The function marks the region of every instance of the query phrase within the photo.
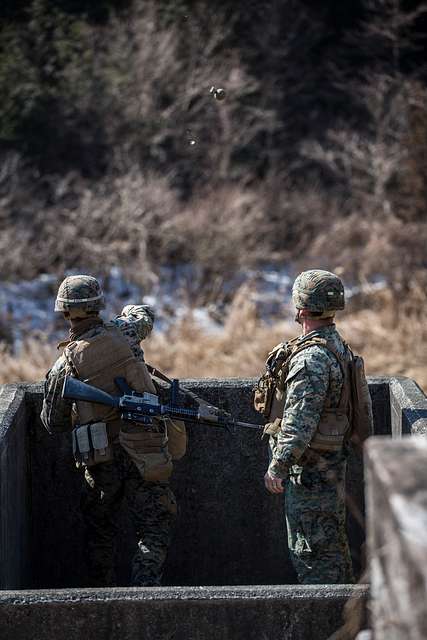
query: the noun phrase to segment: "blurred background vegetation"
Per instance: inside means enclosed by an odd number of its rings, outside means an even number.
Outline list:
[[[256,374],[271,342],[282,339],[296,329],[279,323],[273,328],[264,326],[246,295],[227,286],[235,273],[264,266],[291,264],[294,271],[316,266],[337,271],[353,287],[382,279],[387,285],[379,292],[362,286],[363,294],[354,296],[342,324],[347,337],[365,354],[370,372],[405,373],[425,383],[427,287],[427,80],[424,50],[427,31],[427,4],[414,0],[264,0],[209,2],[205,0],[3,0],[0,11],[0,272],[3,280],[28,280],[46,272],[62,278],[66,270],[84,269],[105,278],[113,267],[119,267],[129,280],[148,288],[162,266],[192,265],[198,274],[190,295],[195,304],[227,303],[222,336],[201,335],[188,319],[175,327],[173,334],[153,337],[147,347],[153,361],[180,375],[221,375]],[[8,323],[3,314],[3,360],[1,380],[38,378],[52,356],[49,345],[29,344],[19,356],[7,346]],[[249,354],[243,371],[236,355],[251,335],[258,335],[257,348]],[[224,87],[227,98],[217,102],[209,91],[211,86]],[[190,348],[198,349],[198,357],[187,358]]]

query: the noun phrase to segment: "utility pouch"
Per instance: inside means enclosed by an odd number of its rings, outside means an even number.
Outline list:
[[[179,460],[185,455],[187,447],[187,435],[185,422],[176,420],[166,419],[167,432],[168,436],[168,450],[173,460]]]
[[[164,433],[158,433],[146,431],[142,428],[139,428],[131,432],[120,431],[119,436],[119,440],[121,445],[135,464],[139,472],[144,479],[149,482],[166,482],[169,478],[172,472],[172,461],[167,446],[167,438]]]
[[[106,422],[97,422],[89,424],[77,426],[72,432],[73,452],[77,465],[83,464],[87,466],[93,466],[101,463],[110,461],[113,457],[112,448],[109,444],[107,430]]]
[[[328,451],[332,452],[341,450],[349,430],[349,421],[347,415],[334,409],[324,410],[317,429],[314,436],[311,441],[309,447],[317,451]]]
[[[106,423],[102,422],[97,422],[89,425],[88,429],[91,436],[93,451],[93,464],[96,464],[108,461],[112,459],[112,449],[109,445]]]
[[[275,390],[275,384],[273,378],[265,373],[259,380],[253,391],[253,403],[255,410],[263,415],[265,417],[269,417]]]
[[[350,439],[355,446],[361,449],[365,440],[373,434],[373,418],[372,403],[366,378],[364,368],[364,363],[362,358],[352,353],[352,358],[350,366],[351,384],[352,414]]]
[[[265,366],[265,371],[259,379],[253,391],[253,405],[256,411],[260,413],[267,419],[271,417],[278,410],[281,416],[283,412],[284,385],[283,382],[286,375],[286,364],[291,352],[290,345],[292,341],[288,343],[281,343],[274,348],[269,354]]]
[[[82,425],[76,427],[72,432],[72,437],[73,453],[75,460],[77,464],[88,464],[90,456],[90,444],[88,432],[88,425]]]

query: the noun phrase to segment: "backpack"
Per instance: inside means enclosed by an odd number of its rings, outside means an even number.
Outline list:
[[[351,390],[351,409],[350,430],[349,439],[357,448],[362,449],[364,441],[374,433],[372,403],[370,395],[364,367],[364,361],[362,357],[353,353],[348,347],[351,355],[350,366]]]

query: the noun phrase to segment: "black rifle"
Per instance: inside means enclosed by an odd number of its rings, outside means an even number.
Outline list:
[[[97,388],[70,376],[66,376],[64,382],[62,393],[62,397],[69,400],[82,401],[113,407],[119,411],[123,420],[136,422],[147,425],[152,425],[153,419],[165,417],[173,418],[195,423],[203,423],[214,424],[225,428],[238,427],[261,430],[263,426],[234,420],[230,415],[223,412],[216,412],[213,407],[202,405],[196,409],[192,409],[179,406],[178,402],[179,390],[179,379],[172,380],[170,402],[166,404],[161,404],[157,395],[149,393],[138,393],[129,386],[124,378],[116,378],[115,382],[123,395],[119,396],[113,396]]]

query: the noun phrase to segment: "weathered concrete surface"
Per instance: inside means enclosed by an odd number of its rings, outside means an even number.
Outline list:
[[[0,592],[0,634],[2,639],[53,638],[66,633],[70,639],[92,636],[96,638],[194,640],[254,638],[259,639],[325,640],[339,626],[342,606],[351,593],[365,598],[367,589],[347,586],[309,587],[264,586],[252,587],[225,586],[221,587],[176,587],[147,590],[126,589]],[[188,456],[177,465],[174,483],[181,509],[180,518],[165,577],[166,585],[205,585],[270,584],[292,582],[294,577],[288,560],[280,498],[268,496],[261,481],[267,464],[267,451],[255,431],[239,431],[232,435],[212,427],[195,426],[190,429]],[[11,385],[4,392],[4,413],[0,396],[1,507],[7,511],[0,530],[3,588],[84,586],[85,582],[79,502],[81,477],[73,465],[68,435],[50,437],[38,422],[42,395],[41,385],[28,385],[25,389]],[[201,396],[243,420],[255,421],[259,418],[251,409],[252,380],[188,381]],[[363,535],[363,484],[361,459],[354,455],[349,460],[348,486],[350,535],[356,561]],[[370,379],[370,390],[373,400],[376,433],[391,434],[389,378]],[[126,583],[133,537],[124,511],[120,519],[121,540],[117,562],[122,582]],[[395,394],[397,406],[408,407],[404,400]]]
[[[26,405],[24,401],[25,390],[14,385],[6,385],[0,388],[0,588],[22,588],[30,583],[30,549],[29,545],[30,529],[30,485],[31,479],[29,465],[28,430],[28,418]]]
[[[427,399],[425,395],[418,385],[411,379],[403,377],[390,378],[390,400],[392,437],[397,438],[406,435],[420,435],[427,436]]]
[[[5,592],[0,593],[0,627],[2,640],[55,640],[59,637],[75,640],[90,638],[112,640],[244,640],[326,640],[340,624],[343,606],[350,596],[367,599],[367,588],[360,586],[331,585],[322,587],[226,587],[123,589]]]
[[[234,434],[213,427],[195,426],[189,429],[189,448],[187,457],[176,465],[174,487],[180,506],[179,521],[165,576],[165,584],[219,584],[279,584],[295,582],[294,572],[288,559],[281,501],[280,497],[267,495],[262,481],[267,463],[267,448],[261,441],[257,432],[239,430]],[[31,513],[31,564],[13,547],[26,568],[25,572],[16,564],[15,578],[10,574],[3,580],[2,587],[79,587],[87,584],[83,556],[83,528],[80,511],[81,474],[73,465],[69,435],[50,437],[38,420],[42,397],[42,385],[27,385],[24,405],[22,387],[17,385],[15,389],[23,406],[17,412],[15,403],[7,415],[16,415],[17,432],[15,442],[21,441],[23,431],[28,435],[29,455],[16,466],[14,455],[3,464],[4,478],[13,478],[20,468],[21,485],[16,481],[4,484],[13,495],[8,504],[23,504],[23,498],[18,496],[20,485],[30,490],[28,509],[15,511],[14,516],[28,521]],[[209,401],[230,411],[234,416],[247,421],[259,421],[259,416],[251,409],[251,392],[254,380],[221,380],[188,381],[187,385]],[[349,460],[348,491],[349,533],[356,568],[361,563],[360,548],[364,537],[363,514],[363,479],[361,458],[354,454]],[[388,378],[370,378],[370,389],[373,400],[376,433],[386,433],[390,426]],[[133,534],[124,509],[120,519],[121,536],[117,561],[120,584],[127,585]],[[9,520],[1,540],[16,539],[17,526],[12,527]],[[23,464],[28,470],[28,484],[24,483]],[[29,535],[30,526],[21,528],[21,535]],[[0,541],[5,556],[10,545]]]
[[[166,585],[278,584],[294,582],[293,570],[288,559],[281,500],[266,493],[262,480],[268,463],[267,447],[256,430],[237,430],[232,435],[223,429],[210,426],[197,425],[189,427],[188,455],[176,465],[173,484],[180,509],[176,531],[164,578]],[[34,518],[33,555],[35,560],[32,587],[75,587],[87,584],[83,559],[83,527],[80,511],[81,473],[75,469],[72,459],[69,435],[50,437],[37,420],[42,398],[36,389],[32,394],[34,434],[32,445],[33,510]],[[247,380],[207,381],[186,381],[187,386],[218,406],[232,412],[235,417],[259,423],[260,417],[251,409],[250,398],[253,382]],[[118,559],[119,585],[128,584],[131,555],[135,544],[132,528],[124,508],[120,520],[121,542]],[[53,545],[58,551],[54,557],[51,552]]]
[[[425,640],[427,634],[427,440],[423,438],[405,438],[394,441],[382,438],[372,438],[367,446],[366,455],[368,529],[368,537],[372,599],[372,622],[374,629],[375,640]]]

